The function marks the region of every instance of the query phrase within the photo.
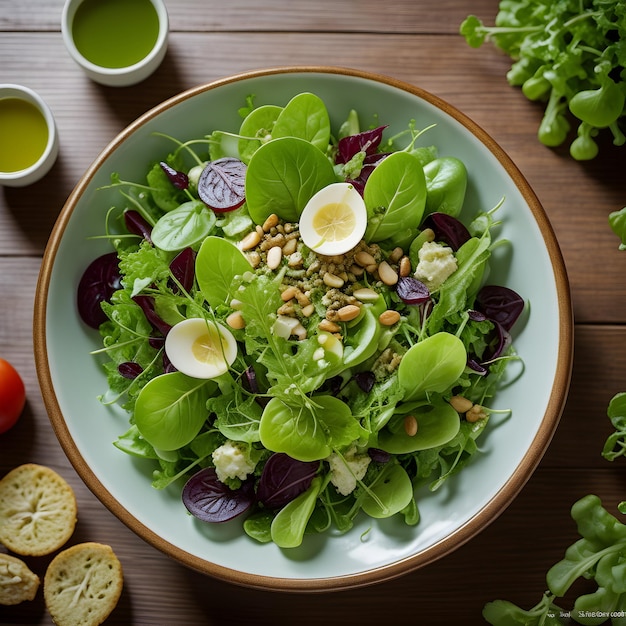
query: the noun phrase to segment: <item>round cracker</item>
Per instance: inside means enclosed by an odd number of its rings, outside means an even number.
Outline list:
[[[123,574],[121,564],[110,546],[93,542],[88,542],[72,546],[57,554],[48,566],[44,579],[44,600],[47,608],[57,626],[97,626],[106,620],[117,604],[123,588]]]
[[[74,492],[67,482],[58,474],[48,467],[29,463],[17,467],[4,476],[0,481],[0,541],[11,551],[23,556],[41,556],[49,554],[62,547],[70,538],[75,528],[77,517],[77,506]]]
[[[35,597],[40,584],[40,580],[38,576],[30,570],[24,561],[16,557],[4,553],[0,553],[0,605],[15,605],[25,601],[32,601]]]

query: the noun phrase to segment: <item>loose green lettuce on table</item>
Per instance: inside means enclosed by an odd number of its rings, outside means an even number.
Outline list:
[[[612,134],[614,145],[621,146],[626,142],[624,126],[626,91],[626,6],[622,0],[501,0],[494,26],[487,26],[474,15],[468,16],[460,26],[460,32],[471,47],[479,47],[488,39],[514,60],[506,78],[511,85],[518,86],[529,100],[545,103],[545,113],[538,130],[538,141],[553,148],[570,141],[570,155],[577,160],[588,160],[597,157],[599,148],[596,138],[601,131]],[[576,131],[576,138],[571,138],[572,123]]]
[[[626,526],[607,511],[597,496],[590,494],[580,499],[571,507],[571,516],[576,524],[580,539],[567,548],[563,559],[550,568],[546,577],[547,590],[538,604],[527,611],[507,600],[496,600],[484,605],[483,616],[493,626],[529,626],[558,625],[570,623],[570,618],[582,626],[595,626],[609,622],[615,626],[626,624]],[[626,455],[626,393],[621,392],[615,395],[609,403],[607,414],[614,429],[605,442],[602,452],[603,458],[613,461]],[[575,598],[572,610],[566,610],[556,604],[581,578],[592,582],[596,588]],[[618,505],[618,511],[626,515],[626,500]]]
[[[349,531],[359,513],[378,519],[400,514],[408,525],[420,521],[416,490],[423,483],[434,491],[479,453],[478,441],[495,409],[487,407],[515,354],[509,332],[525,306],[521,297],[505,287],[484,285],[493,247],[508,243],[497,238],[496,208],[475,214],[466,226],[460,221],[469,172],[460,160],[418,143],[425,133],[410,122],[406,131],[383,142],[385,126],[362,127],[356,111],[351,111],[334,137],[325,105],[316,94],[300,93],[283,106],[245,104],[239,130],[214,130],[210,135],[185,142],[163,136],[176,147],[147,170],[145,184],[126,181],[114,172],[111,185],[120,189],[121,204],[107,213],[106,234],[115,250],[88,268],[79,287],[83,320],[100,330],[109,388],[101,401],[120,404],[129,413],[129,429],[114,443],[122,452],[154,462],[153,486],[161,490],[183,479],[182,498],[188,510],[201,520],[217,522],[245,513],[244,530],[253,538],[288,548],[300,545],[306,532]],[[363,241],[338,258],[319,255],[300,240],[297,219],[315,193],[336,182],[348,182],[362,194],[368,221]],[[215,364],[204,378],[176,366],[170,344],[197,318],[204,321],[208,334],[189,348]],[[270,264],[269,241],[279,235],[293,238],[293,250]],[[283,294],[307,283],[306,303]],[[343,278],[318,267],[344,263]],[[414,273],[428,261],[423,281]],[[355,262],[359,254],[376,262]]]

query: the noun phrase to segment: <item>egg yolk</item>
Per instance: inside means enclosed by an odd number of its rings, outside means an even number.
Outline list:
[[[207,327],[207,333],[201,335],[194,340],[191,349],[195,359],[201,362],[212,364],[224,363],[225,361],[223,349],[222,338],[218,330],[212,327]]]
[[[356,226],[356,218],[354,212],[348,204],[341,202],[335,202],[324,205],[315,214],[312,221],[312,226],[324,241],[340,241],[348,237],[354,230]]]

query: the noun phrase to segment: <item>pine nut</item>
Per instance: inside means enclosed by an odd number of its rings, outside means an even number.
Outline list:
[[[421,235],[424,236],[426,241],[430,242],[434,241],[436,236],[434,231],[430,228],[427,228],[422,231]]]
[[[227,325],[234,329],[243,329],[245,326],[245,321],[240,311],[235,311],[229,315],[226,319]]]
[[[333,322],[326,319],[322,319],[318,325],[318,329],[324,331],[332,333],[340,331],[340,326]]]
[[[364,268],[360,266],[355,263],[356,264],[352,264],[350,268],[350,272],[356,277],[358,277],[362,276],[364,272]]]
[[[327,286],[335,288],[341,288],[344,284],[344,280],[337,276],[329,272],[326,272],[323,277],[323,281]]]
[[[401,317],[400,313],[394,310],[389,309],[380,314],[379,321],[382,325],[387,326],[391,326],[398,322]]]
[[[455,395],[450,398],[449,402],[452,407],[459,413],[465,413],[471,409],[473,405],[471,401],[463,396]]]
[[[287,302],[279,307],[277,311],[278,314],[281,315],[285,316],[292,317],[295,315],[295,310],[293,305],[291,302]]]
[[[375,263],[365,267],[365,270],[372,275],[376,273],[378,269],[378,265],[375,264],[377,263]]]
[[[308,318],[309,317],[315,312],[315,308],[313,304],[309,304],[309,305],[304,306],[301,311],[303,316]]]
[[[402,249],[403,248],[397,247],[390,253],[389,257],[389,261],[392,263],[397,263],[402,257],[404,253]]]
[[[359,306],[355,305],[347,305],[338,309],[337,314],[339,320],[343,322],[350,321],[354,319],[359,315],[361,310]]]
[[[400,259],[399,270],[399,275],[402,277],[408,277],[411,272],[411,262],[408,256],[404,256]]]
[[[382,282],[389,286],[396,284],[398,281],[398,275],[386,261],[384,261],[379,264],[378,270],[379,276]]]
[[[256,225],[255,227],[256,231],[259,235],[260,238],[263,238],[264,234],[265,234],[261,225]]]
[[[281,294],[281,299],[285,302],[287,302],[295,297],[298,290],[295,286],[288,286]]]
[[[367,288],[360,288],[353,292],[354,297],[363,302],[373,302],[377,300],[379,296],[378,293],[371,289]]]
[[[295,296],[297,301],[300,306],[304,307],[309,305],[310,304],[310,300],[308,296],[306,294],[299,290],[297,290]]]
[[[273,246],[267,253],[267,266],[272,270],[277,269],[280,265],[282,260],[283,252],[280,246]]]
[[[416,418],[412,415],[407,415],[404,419],[404,429],[407,435],[411,437],[416,435],[418,430],[418,424]]]
[[[270,214],[266,219],[262,226],[262,228],[264,232],[268,232],[274,227],[278,224],[279,220],[278,216],[275,214]]]
[[[359,251],[354,257],[356,262],[361,266],[366,268],[368,266],[375,265],[376,261],[372,255],[364,251]]]
[[[483,407],[475,403],[470,410],[465,413],[465,417],[468,422],[473,423],[478,421],[484,418],[488,415],[487,414]]]
[[[295,252],[289,255],[288,265],[293,268],[302,265],[303,261],[301,253],[298,251]]]
[[[260,243],[261,239],[261,235],[255,230],[247,234],[240,243],[240,249],[244,251],[253,249]]]
[[[297,239],[290,239],[284,244],[283,249],[283,254],[287,256],[294,253],[296,251],[297,247]]]
[[[243,303],[240,300],[236,299],[232,299],[230,303],[230,306],[232,309],[239,310],[243,307]]]

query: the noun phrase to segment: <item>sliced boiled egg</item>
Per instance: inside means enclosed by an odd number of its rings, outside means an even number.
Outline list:
[[[328,256],[339,255],[346,253],[355,247],[363,237],[367,226],[367,211],[363,198],[351,183],[340,182],[328,185],[316,193],[308,202],[302,212],[299,223],[300,235],[305,245],[317,253]]]
[[[167,334],[165,341],[165,351],[173,366],[179,371],[193,378],[206,379],[213,379],[227,372],[237,355],[237,343],[231,332],[225,327],[218,323],[201,318],[189,318],[174,325]]]

